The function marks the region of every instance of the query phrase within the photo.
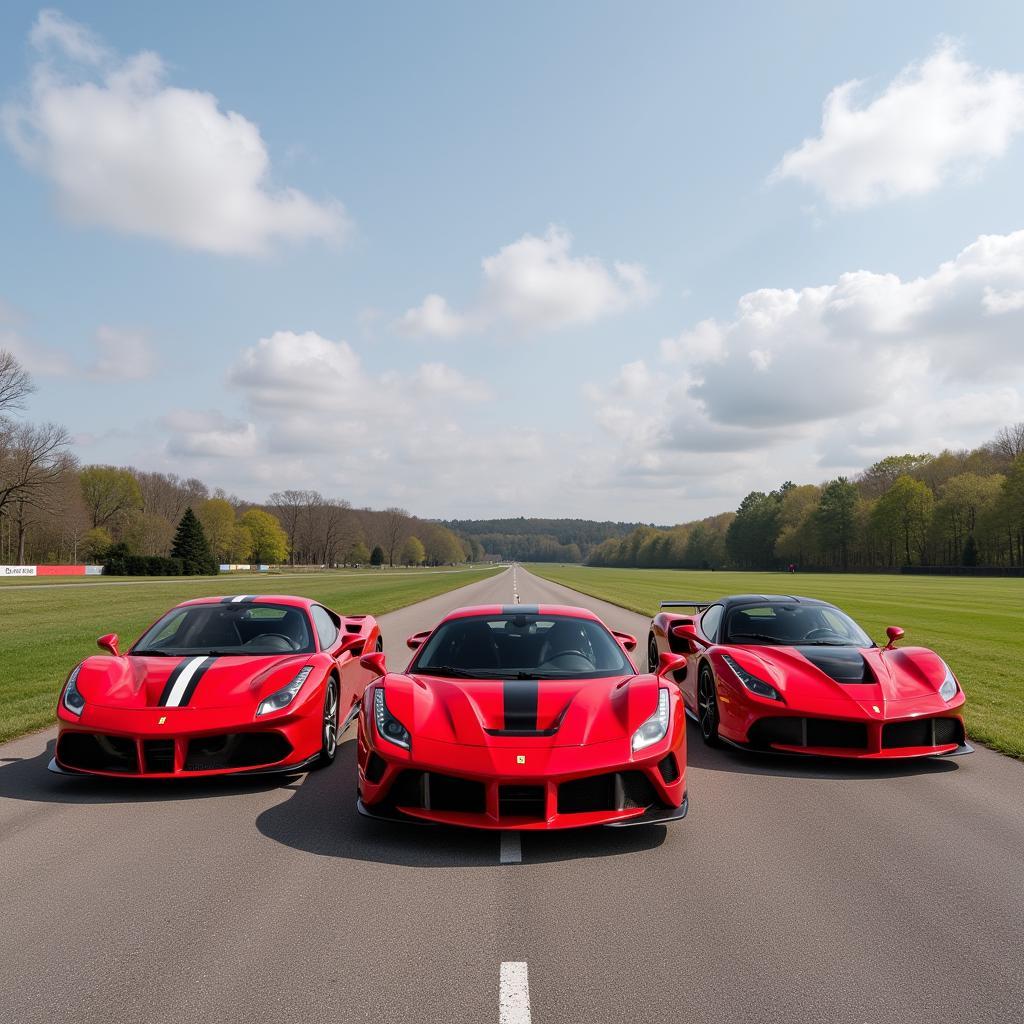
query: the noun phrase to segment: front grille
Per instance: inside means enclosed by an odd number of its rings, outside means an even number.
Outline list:
[[[66,732],[61,735],[57,749],[57,758],[64,766],[84,770],[134,773],[138,772],[137,748],[134,740],[116,736],[75,732]]]
[[[261,733],[245,733],[225,734],[196,738],[189,741],[184,767],[184,771],[207,771],[220,769],[253,767],[273,764],[287,757],[292,751],[292,747],[284,736],[276,732]]]
[[[865,749],[867,745],[867,724],[842,720],[820,719],[808,718],[807,723],[807,745],[811,747],[829,747],[851,749]]]
[[[486,809],[486,791],[482,782],[434,773],[427,773],[416,770],[404,770],[396,779],[389,792],[389,801],[396,806],[454,812],[483,814]]]
[[[905,747],[925,747],[945,745],[954,743],[961,744],[964,739],[963,726],[958,719],[945,717],[918,719],[910,721],[889,723],[883,727],[882,746],[886,749]]]
[[[756,747],[768,747],[774,745],[841,748],[846,749],[866,749],[868,744],[867,723],[833,719],[789,717],[778,716],[761,719],[752,725],[748,734],[749,742]]]
[[[174,740],[143,740],[143,750],[145,770],[148,773],[171,773],[174,769],[174,757],[175,749]]]
[[[511,817],[521,817],[542,818],[546,817],[545,794],[545,787],[541,786],[521,785],[501,785],[499,789],[499,814],[500,818]]]
[[[571,780],[558,785],[558,813],[576,813],[610,811],[646,807],[656,802],[657,796],[645,773],[638,771],[630,771],[619,773],[610,773]]]

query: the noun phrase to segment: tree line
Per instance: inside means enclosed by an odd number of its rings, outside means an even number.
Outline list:
[[[835,571],[871,571],[909,567],[1024,567],[1024,422],[1002,428],[989,442],[973,450],[899,454],[885,457],[851,479],[843,476],[817,484],[796,485],[789,480],[770,492],[753,491],[746,495],[735,512],[667,529],[639,528],[624,538],[607,540],[596,548],[588,560],[592,565],[687,568],[779,569],[790,566]]]

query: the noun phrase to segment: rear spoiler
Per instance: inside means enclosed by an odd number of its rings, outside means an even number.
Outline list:
[[[659,603],[661,608],[691,607],[701,611],[710,607],[712,602],[700,601],[663,601]]]

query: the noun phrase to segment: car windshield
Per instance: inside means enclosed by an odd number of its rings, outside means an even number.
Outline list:
[[[486,678],[574,679],[634,674],[634,670],[617,641],[600,622],[581,618],[523,613],[456,618],[443,623],[421,649],[410,668],[411,672],[439,676]]]
[[[791,646],[806,645],[872,647],[872,641],[849,616],[833,606],[804,604],[789,602],[766,602],[739,607],[731,611],[726,621],[725,643],[743,645],[776,645]]]
[[[165,656],[184,656],[204,654],[245,655],[312,653],[315,649],[307,615],[301,608],[262,602],[258,604],[207,604],[186,606],[173,609],[147,631],[130,651],[132,655]]]

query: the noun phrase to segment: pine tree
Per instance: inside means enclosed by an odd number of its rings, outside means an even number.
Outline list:
[[[374,548],[370,557],[370,564],[374,566],[381,566],[383,563],[385,555],[381,546],[377,544]]]
[[[968,535],[963,549],[962,556],[962,565],[972,567],[978,565],[978,553],[977,544],[973,533]]]
[[[177,528],[171,552],[171,558],[181,558],[183,565],[184,575],[212,575],[217,573],[218,565],[210,550],[203,526],[190,506],[185,512]]]

